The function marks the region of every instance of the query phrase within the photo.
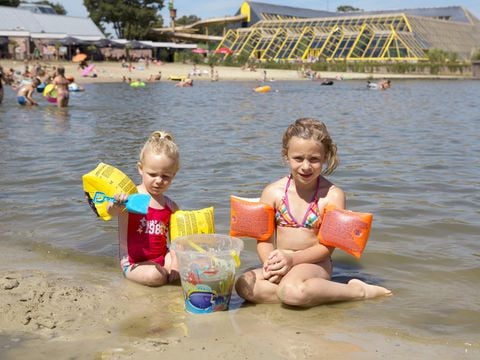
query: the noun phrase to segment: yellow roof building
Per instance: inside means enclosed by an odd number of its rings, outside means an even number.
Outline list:
[[[392,60],[413,61],[426,60],[428,51],[433,48],[456,53],[460,58],[469,59],[473,51],[480,48],[480,21],[465,8],[458,6],[399,10],[393,11],[369,11],[341,13],[313,10],[248,1],[244,1],[236,15],[243,20],[231,27],[217,47],[232,49],[233,54],[224,56],[241,56],[247,58],[253,58],[263,61],[332,60],[364,61],[369,60]]]

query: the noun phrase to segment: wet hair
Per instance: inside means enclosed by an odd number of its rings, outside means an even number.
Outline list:
[[[307,140],[312,139],[323,145],[325,152],[325,162],[326,166],[322,169],[322,174],[330,174],[335,170],[339,163],[339,159],[337,155],[337,146],[332,140],[324,123],[316,119],[310,118],[300,118],[288,127],[283,136],[282,143],[282,156],[287,157],[289,143],[292,137],[298,137]]]
[[[143,163],[145,157],[145,153],[149,151],[156,155],[161,154],[165,155],[175,161],[176,165],[175,167],[175,171],[178,171],[180,164],[180,160],[179,149],[173,137],[170,133],[163,131],[153,131],[149,136],[142,149],[140,153],[139,159],[140,163]]]
[[[62,76],[66,75],[65,74],[65,69],[64,67],[60,65],[59,67],[58,65],[57,72],[58,74]]]
[[[38,86],[41,82],[41,81],[38,77],[34,77],[32,80],[32,84],[35,86]]]

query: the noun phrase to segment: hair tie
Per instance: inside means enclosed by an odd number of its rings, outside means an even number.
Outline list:
[[[174,142],[174,139],[172,135],[164,131],[160,131],[160,130],[152,133],[151,138],[156,138],[159,140],[163,139],[168,140]]]

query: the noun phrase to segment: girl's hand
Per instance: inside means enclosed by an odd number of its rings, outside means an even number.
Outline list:
[[[125,204],[128,198],[128,195],[124,193],[120,193],[115,195],[114,196],[115,201],[109,203],[107,209],[107,210],[111,215],[115,215],[116,216],[125,209]],[[112,211],[111,213],[109,212]]]
[[[292,257],[291,255],[280,250],[276,249],[276,250],[272,251],[268,257],[265,263],[264,268],[264,273],[267,273],[271,277],[276,276],[281,278],[287,274],[293,266]]]
[[[262,272],[263,276],[264,279],[269,281],[270,282],[278,284],[282,278],[280,275],[275,275],[269,270],[268,259],[264,264],[262,268]]]
[[[122,194],[118,194],[114,195],[114,197],[115,201],[114,201],[113,205],[119,207],[125,207],[125,204],[128,198],[128,195],[124,193],[120,193]]]

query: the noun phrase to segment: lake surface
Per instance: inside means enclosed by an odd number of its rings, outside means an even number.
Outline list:
[[[184,210],[214,206],[217,233],[227,233],[229,226],[229,195],[258,197],[265,184],[287,174],[280,153],[282,134],[288,124],[300,117],[315,117],[324,121],[338,146],[341,164],[329,178],[346,192],[348,209],[374,213],[373,229],[364,255],[359,262],[338,249],[334,255],[335,277],[339,282],[353,276],[391,288],[395,295],[387,300],[340,304],[284,314],[281,321],[291,326],[300,320],[313,328],[342,314],[352,329],[390,334],[422,344],[445,346],[454,354],[462,356],[472,347],[478,350],[480,322],[479,281],[480,277],[479,218],[480,188],[480,81],[434,81],[396,80],[388,91],[366,90],[364,81],[340,81],[329,87],[306,81],[270,83],[275,91],[264,94],[253,93],[254,82],[197,82],[193,88],[175,88],[172,82],[148,84],[146,88],[133,89],[125,84],[87,84],[85,92],[71,94],[70,107],[65,110],[55,108],[35,94],[42,106],[23,109],[16,104],[13,92],[7,89],[0,111],[0,199],[2,206],[0,221],[0,242],[51,252],[69,251],[80,259],[115,267],[117,254],[116,221],[104,222],[95,217],[84,200],[81,177],[102,161],[118,167],[138,183],[139,177],[135,169],[139,150],[152,130],[165,129],[173,133],[181,150],[181,169],[168,193]],[[253,241],[245,239],[246,250],[242,254],[243,268],[257,264]],[[241,306],[238,298],[233,305]]]

